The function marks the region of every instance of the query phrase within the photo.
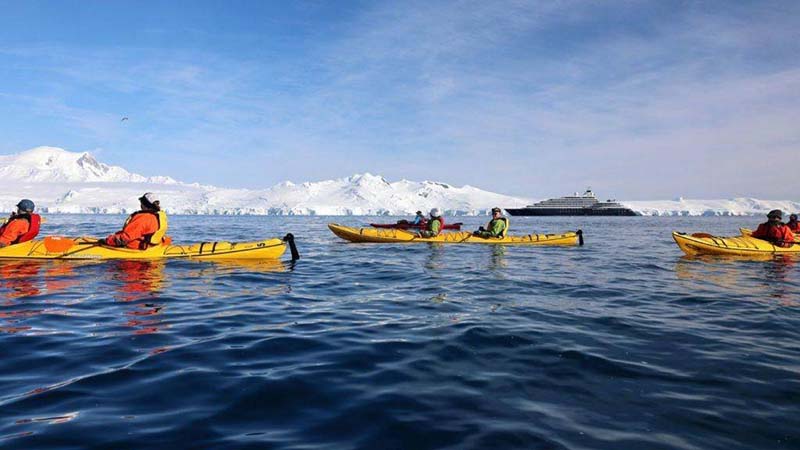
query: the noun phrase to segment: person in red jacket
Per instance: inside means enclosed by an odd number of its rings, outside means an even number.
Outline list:
[[[129,216],[124,225],[122,230],[110,235],[102,241],[103,244],[114,247],[123,247],[143,250],[148,247],[150,238],[159,228],[159,222],[158,213],[160,210],[160,202],[153,193],[146,193],[139,198],[141,210],[136,212]]]
[[[13,213],[6,223],[0,227],[0,248],[15,244],[32,240],[38,234],[41,221],[40,215],[33,213],[35,206],[31,200],[23,199],[17,205],[17,211]]]
[[[798,218],[797,214],[792,214],[789,216],[789,220],[786,225],[787,225],[792,233],[800,233],[800,222],[798,222]]]
[[[782,210],[772,210],[767,214],[768,221],[759,225],[756,231],[751,234],[752,237],[762,239],[781,247],[791,247],[794,243],[794,236],[789,227],[781,222],[782,214]]]

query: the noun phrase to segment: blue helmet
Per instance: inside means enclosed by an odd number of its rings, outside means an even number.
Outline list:
[[[23,199],[16,205],[19,210],[22,211],[29,212],[33,212],[33,211],[35,207],[34,202],[28,199]]]

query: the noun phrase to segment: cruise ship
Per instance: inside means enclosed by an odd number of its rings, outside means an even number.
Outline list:
[[[525,208],[504,208],[511,216],[626,216],[635,216],[639,214],[612,199],[604,202],[598,201],[591,189],[587,189],[583,195],[580,195],[576,192],[573,196],[569,196],[541,201],[533,205],[526,206]]]

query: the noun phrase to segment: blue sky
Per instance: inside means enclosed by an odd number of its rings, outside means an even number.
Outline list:
[[[266,187],[283,180],[312,181],[369,172],[391,179],[436,180],[533,198],[561,195],[592,186],[600,196],[630,199],[753,197],[796,200],[800,134],[800,2],[564,1],[244,2],[0,1],[0,154],[10,154],[44,144],[93,153],[101,160],[146,175],[168,175],[180,180],[233,187]]]

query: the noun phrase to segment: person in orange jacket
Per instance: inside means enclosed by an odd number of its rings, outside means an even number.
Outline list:
[[[756,231],[751,234],[752,237],[762,239],[781,247],[791,247],[794,243],[794,236],[789,227],[781,222],[782,214],[782,210],[772,210],[767,214],[768,221],[759,225]]]
[[[139,198],[141,210],[136,212],[129,216],[124,225],[122,230],[110,235],[101,242],[105,245],[116,247],[123,247],[143,250],[150,246],[150,237],[160,229],[159,219],[160,203],[155,194],[148,192]]]
[[[7,222],[0,227],[0,248],[19,243],[29,241],[36,237],[39,231],[41,220],[39,215],[33,213],[35,206],[31,200],[23,199],[17,205],[17,211],[12,213]]]
[[[789,220],[786,225],[788,226],[791,232],[796,234],[800,232],[800,222],[798,222],[798,218],[797,214],[792,214],[789,216]]]

